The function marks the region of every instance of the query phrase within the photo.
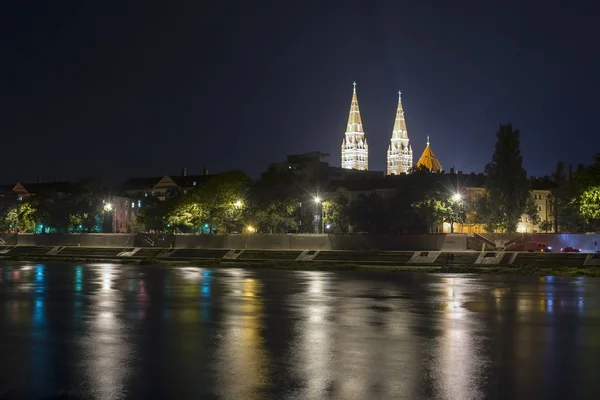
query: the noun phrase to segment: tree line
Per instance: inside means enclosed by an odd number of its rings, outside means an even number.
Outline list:
[[[530,193],[532,181],[527,178],[520,149],[520,132],[507,124],[500,126],[491,162],[485,168],[485,194],[473,204],[440,183],[444,175],[417,168],[401,178],[396,188],[385,191],[368,191],[354,197],[333,187],[321,188],[328,195],[320,202],[314,202],[315,191],[322,183],[296,174],[294,170],[270,168],[254,181],[241,171],[212,175],[203,183],[186,192],[171,190],[161,200],[152,196],[141,199],[143,206],[136,211],[132,230],[147,232],[226,233],[243,231],[269,233],[312,233],[324,229],[329,233],[432,233],[443,221],[452,228],[467,221],[467,216],[490,232],[515,232],[522,215],[526,215],[544,231],[569,232],[600,231],[600,153],[589,166],[579,165],[574,173],[568,173],[564,163],[559,163],[554,173],[542,179],[551,189],[552,223],[539,220],[537,207]],[[110,232],[110,210],[106,208],[107,191],[98,180],[86,179],[72,185],[68,193],[42,192],[22,200],[10,195],[0,199],[0,230],[27,232]]]

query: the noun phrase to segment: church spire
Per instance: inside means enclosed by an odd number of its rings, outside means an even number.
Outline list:
[[[412,150],[409,141],[402,102],[401,91],[398,91],[398,105],[389,148],[387,156],[387,175],[395,175],[408,172],[412,166],[413,159]]]
[[[364,134],[357,97],[356,90],[356,82],[353,82],[353,93],[349,115],[347,128],[346,130],[346,134],[353,133]]]
[[[364,170],[368,170],[368,145],[366,140],[357,99],[356,86],[356,82],[353,82],[353,92],[348,120],[344,139],[342,145],[341,164],[343,168]]]
[[[407,130],[406,124],[404,116],[404,112],[401,97],[401,93],[399,90],[398,95],[398,104],[392,137],[394,139],[398,139],[402,138],[404,139],[408,139]]]

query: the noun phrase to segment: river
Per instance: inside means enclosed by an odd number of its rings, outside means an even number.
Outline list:
[[[0,399],[70,398],[75,399],[383,399],[600,399],[600,279],[592,278],[443,275],[366,272],[295,272],[185,267],[7,263],[0,263]]]

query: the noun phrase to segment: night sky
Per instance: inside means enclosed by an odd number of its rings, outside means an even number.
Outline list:
[[[0,130],[2,137],[0,183],[53,179],[74,179],[89,175],[104,175],[110,182],[132,176],[177,174],[184,165],[190,173],[200,173],[205,165],[212,172],[241,168],[255,177],[271,162],[285,159],[285,155],[317,150],[328,152],[331,165],[340,165],[340,148],[349,112],[353,81],[357,82],[359,105],[370,148],[370,169],[383,171],[397,104],[397,90],[402,90],[407,125],[416,161],[424,148],[427,134],[444,168],[480,172],[491,158],[498,124],[510,121],[521,131],[525,167],[531,175],[549,174],[559,159],[573,164],[590,162],[594,153],[600,151],[598,112],[600,87],[600,8],[591,1],[400,1],[219,1],[168,1],[37,1],[3,1],[0,17],[1,82],[0,95]]]

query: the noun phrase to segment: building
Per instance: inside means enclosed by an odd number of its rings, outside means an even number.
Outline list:
[[[430,139],[427,135],[427,142],[426,147],[417,163],[416,168],[425,168],[431,172],[442,173],[443,169],[437,157],[431,148],[430,143]]]
[[[392,134],[387,153],[387,175],[396,175],[409,172],[413,165],[413,152],[409,142],[401,96],[401,92],[398,92],[399,96],[398,101],[398,106]]]
[[[27,183],[18,182],[12,187],[12,192],[16,194],[19,200],[25,199],[34,195],[41,193],[49,195],[54,195],[58,197],[68,193],[73,190],[73,184],[66,182],[49,182]]]
[[[289,170],[298,178],[298,182],[305,185],[313,185],[321,187],[327,186],[329,182],[336,181],[358,180],[380,178],[384,176],[383,171],[371,171],[331,166],[328,162],[323,159],[329,156],[329,154],[316,151],[300,154],[288,155],[285,161],[270,164],[270,168],[274,168],[279,171]]]
[[[354,87],[348,122],[346,129],[345,136],[342,142],[341,149],[341,168],[363,170],[368,170],[368,145],[361,118],[358,103],[356,91],[356,82],[353,82]]]
[[[518,226],[518,231],[524,233],[534,233],[543,232],[542,224],[546,221],[554,226],[554,214],[552,206],[552,201],[551,197],[552,189],[556,187],[554,183],[538,179],[531,179],[531,195],[538,211],[539,222],[538,224],[534,224],[527,215],[523,215]]]
[[[466,210],[466,220],[464,224],[460,224],[454,227],[454,233],[464,233],[469,234],[486,232],[484,226],[477,223],[476,217],[479,201],[486,194],[484,174],[463,174],[459,172],[455,174],[452,169],[450,174],[444,174],[444,176],[449,177],[451,187],[456,188],[455,192],[459,194],[461,199],[464,203]],[[529,216],[525,214],[521,216],[517,229],[521,233],[537,233],[543,231],[540,227],[541,223],[545,221],[553,223],[554,219],[551,198],[551,192],[555,185],[550,182],[538,179],[532,179],[530,194],[534,201],[538,210],[539,224],[533,224]],[[450,233],[450,224],[444,223],[442,229],[443,233]]]
[[[128,198],[141,200],[146,197],[156,197],[160,200],[164,200],[170,190],[186,192],[196,187],[197,185],[205,182],[208,176],[208,171],[205,167],[203,175],[187,175],[187,169],[183,167],[180,175],[165,175],[161,177],[143,177],[131,178],[119,185],[118,191]]]
[[[465,224],[454,224],[454,233],[473,234],[486,232],[485,227],[477,222],[477,212],[479,208],[480,201],[486,194],[485,184],[486,176],[482,173],[463,174],[461,171],[455,172],[452,168],[449,173],[439,173],[428,175],[435,179],[435,185],[442,188],[442,192],[446,192],[448,199],[457,198],[465,209],[466,213]],[[411,175],[387,176],[379,179],[361,180],[333,181],[329,183],[329,192],[322,197],[328,199],[343,196],[350,202],[354,202],[362,196],[376,195],[384,200],[384,208],[388,200],[392,200],[398,193],[402,193],[413,188],[414,179],[420,179],[418,174],[409,174]],[[537,205],[540,221],[553,221],[553,212],[550,198],[552,184],[545,181],[532,180],[530,193]],[[532,224],[528,215],[523,215],[518,226],[519,233],[532,233],[541,232],[540,226]],[[432,227],[434,233],[451,233],[453,227],[448,223],[440,221],[439,226]]]

